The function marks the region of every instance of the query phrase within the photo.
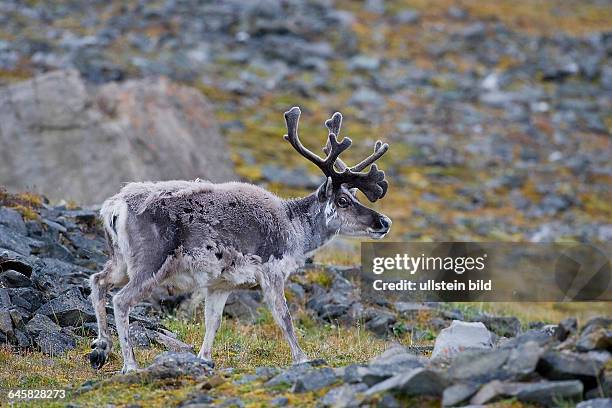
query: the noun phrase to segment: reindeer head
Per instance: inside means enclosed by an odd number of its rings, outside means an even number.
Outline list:
[[[338,142],[338,136],[341,128],[342,116],[338,111],[324,123],[329,131],[328,140],[323,150],[327,157],[323,159],[302,145],[297,135],[298,123],[301,112],[298,107],[294,107],[284,114],[289,134],[283,136],[300,154],[319,167],[326,177],[326,181],[317,189],[317,195],[319,202],[323,208],[326,226],[331,232],[349,236],[367,236],[377,239],[383,238],[389,231],[392,222],[389,218],[363,205],[356,197],[356,191],[360,190],[372,203],[385,196],[388,186],[384,172],[378,169],[375,163],[388,149],[388,144],[377,141],[372,154],[354,166],[348,167],[339,157],[342,152],[349,148],[352,143],[351,139],[345,138]],[[368,172],[361,171],[371,166]]]

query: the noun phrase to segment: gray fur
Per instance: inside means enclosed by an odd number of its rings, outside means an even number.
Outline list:
[[[99,334],[90,357],[93,367],[100,368],[107,359],[112,346],[107,324],[104,301],[107,291],[114,287],[124,286],[113,298],[115,319],[124,361],[123,373],[137,368],[128,333],[130,309],[159,285],[169,286],[178,291],[199,291],[205,294],[205,336],[199,357],[211,360],[213,340],[220,323],[224,305],[231,290],[260,286],[266,302],[289,344],[294,362],[306,361],[307,357],[299,346],[284,295],[284,284],[290,273],[303,264],[308,255],[338,234],[381,238],[388,232],[391,220],[362,205],[355,196],[355,191],[344,186],[334,187],[330,177],[317,191],[303,198],[285,200],[255,185],[236,182],[217,184],[204,181],[176,181],[129,183],[117,194],[104,202],[101,215],[109,242],[111,257],[103,270],[91,277],[92,299],[98,323]],[[339,200],[351,203],[348,207],[338,206]]]

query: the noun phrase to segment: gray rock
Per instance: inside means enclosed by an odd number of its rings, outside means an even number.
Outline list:
[[[612,351],[612,330],[603,328],[598,328],[582,334],[578,340],[576,344],[576,348],[578,351],[585,352],[596,350],[603,350]]]
[[[511,378],[517,380],[524,380],[529,379],[536,370],[540,358],[545,350],[539,346],[536,342],[528,342],[519,345],[511,350],[503,367],[503,371],[507,374],[507,378]]]
[[[297,283],[292,282],[287,284],[287,287],[295,297],[295,301],[296,300],[301,303],[305,301],[306,297],[306,294],[304,289],[301,285]]]
[[[30,337],[28,336],[22,331],[16,328],[15,327],[14,333],[15,343],[18,347],[23,348],[27,348],[32,346],[32,343]]]
[[[479,41],[483,40],[486,34],[486,27],[484,23],[480,22],[476,22],[462,29],[459,35],[465,39],[469,41]]]
[[[338,292],[326,292],[319,288],[314,290],[306,304],[306,306],[314,311],[320,319],[327,321],[334,321],[343,317],[346,315],[354,301],[346,293]]]
[[[443,393],[442,400],[442,405],[446,407],[447,406],[453,406],[458,405],[466,401],[476,393],[480,387],[480,384],[470,383],[459,383],[446,388]]]
[[[604,317],[596,317],[589,320],[585,325],[576,344],[576,350],[584,352],[595,350],[605,350],[612,351],[612,319]]]
[[[418,11],[410,9],[404,9],[406,10],[401,10],[394,18],[398,23],[403,24],[414,24],[420,21],[421,15]]]
[[[151,344],[151,340],[148,335],[148,330],[139,322],[134,322],[129,324],[129,333],[130,339],[133,345],[137,347],[144,348],[150,348]]]
[[[394,314],[381,309],[368,308],[364,313],[364,317],[366,320],[365,328],[380,336],[384,336],[388,334],[392,331],[392,326],[397,320]]]
[[[576,317],[570,317],[561,321],[558,325],[557,336],[556,336],[559,341],[563,341],[567,339],[568,336],[577,332],[578,323]]]
[[[204,408],[213,407],[214,398],[207,394],[203,394],[182,402],[178,406],[182,408]]]
[[[612,65],[607,65],[603,67],[601,71],[601,75],[600,79],[602,87],[607,90],[612,90]]]
[[[31,280],[28,277],[21,273],[13,270],[8,270],[0,273],[0,287],[10,288],[27,287],[31,286],[32,284]]]
[[[448,376],[456,381],[485,383],[491,380],[507,376],[501,369],[506,362],[511,351],[507,349],[498,349],[496,350],[476,350],[466,351],[455,356],[448,370]]]
[[[271,164],[267,164],[262,167],[262,176],[266,181],[280,183],[290,187],[303,188],[315,188],[322,184],[323,180],[320,176],[316,176],[307,171],[305,168],[301,167],[290,169]]]
[[[266,381],[270,379],[278,374],[280,370],[276,367],[268,367],[262,366],[264,367],[257,367],[255,371],[255,373],[259,379]]]
[[[518,386],[514,383],[504,383],[498,380],[493,380],[485,385],[471,398],[470,403],[474,405],[481,405],[490,403],[506,397],[512,396],[516,393]]]
[[[54,322],[48,317],[44,315],[40,314],[35,314],[33,318],[25,325],[27,332],[33,336],[37,336],[40,332],[44,331],[49,332],[59,332],[62,328]]]
[[[0,248],[10,250],[22,255],[30,255],[32,252],[32,248],[36,248],[42,246],[42,242],[28,237],[4,225],[0,225]]]
[[[442,330],[436,339],[431,358],[446,357],[451,357],[455,355],[459,352],[468,349],[488,349],[492,348],[493,342],[492,336],[483,323],[479,322],[466,322],[454,320],[448,328]]]
[[[534,342],[541,347],[549,346],[558,342],[558,332],[559,330],[557,325],[553,325],[549,327],[545,326],[539,329],[532,329],[514,338],[502,342],[498,347],[507,348],[515,348],[522,344],[530,342]]]
[[[393,306],[396,311],[403,316],[408,317],[416,317],[416,315],[422,312],[431,312],[437,310],[430,306],[426,305],[422,303],[414,302],[405,302],[399,301],[401,302],[395,302]]]
[[[166,333],[173,334],[169,332],[164,333],[162,329],[156,331],[156,330],[147,329],[147,337],[158,344],[162,345],[167,349],[171,351],[178,352],[193,352],[193,346],[177,339],[177,338]]]
[[[604,372],[601,381],[601,386],[592,389],[585,392],[585,398],[588,399],[603,397],[612,397],[612,372],[603,370]]]
[[[521,384],[514,394],[519,401],[539,404],[552,407],[556,407],[560,400],[567,401],[579,401],[582,399],[583,385],[580,381],[573,381],[556,381]]]
[[[35,286],[43,290],[45,294],[51,297],[58,297],[67,287],[75,285],[83,285],[87,278],[94,272],[85,268],[61,260],[49,258],[43,258],[32,271],[31,278]]]
[[[14,230],[18,233],[23,235],[27,235],[27,229],[24,220],[19,212],[11,208],[4,207],[0,207],[0,224]]]
[[[31,287],[23,287],[19,288],[9,288],[5,290],[9,293],[11,299],[11,303],[16,306],[23,308],[29,312],[33,312],[40,307],[43,300],[41,292]]]
[[[395,345],[391,346],[381,354],[375,357],[370,360],[370,365],[401,365],[407,363],[407,364],[422,363],[424,358],[415,354],[411,352],[405,347],[401,345]]]
[[[372,386],[393,376],[408,369],[419,367],[422,367],[422,363],[416,364],[412,367],[408,364],[397,365],[372,365],[368,366],[352,365],[345,368],[344,380],[349,383],[364,383],[370,386]]]
[[[8,290],[4,288],[0,288],[0,307],[10,308],[12,305],[11,299]]]
[[[291,391],[297,393],[315,391],[333,384],[338,378],[336,372],[331,368],[326,367],[324,368],[308,371],[298,377],[294,383]]]
[[[62,294],[41,306],[36,313],[46,315],[63,327],[68,326],[72,326],[76,327],[85,322],[90,322],[95,321],[95,315],[91,303],[83,297],[78,287],[73,287]]]
[[[279,373],[265,383],[265,386],[270,387],[278,386],[280,385],[293,386],[297,380],[308,372],[312,370],[313,366],[312,364],[307,362],[293,365]]]
[[[331,407],[338,408],[358,406],[359,400],[355,394],[362,393],[369,388],[366,384],[359,383],[357,384],[344,384],[329,391],[318,401],[324,407]]]
[[[468,14],[466,10],[457,6],[450,6],[447,12],[449,16],[450,17],[457,20],[462,20],[468,17]]]
[[[576,408],[607,408],[612,407],[612,398],[596,398],[591,400],[583,401],[576,405]]]
[[[34,338],[34,342],[40,349],[44,353],[51,355],[55,355],[62,354],[69,350],[76,348],[76,343],[74,337],[70,334],[60,331],[46,329],[42,329]]]
[[[476,321],[482,322],[488,329],[499,336],[506,337],[515,337],[521,333],[521,324],[518,318],[514,317],[498,316],[492,316],[484,315],[478,317]]]
[[[270,402],[271,406],[278,407],[283,407],[288,405],[289,401],[289,399],[288,398],[283,396],[273,398]]]
[[[385,100],[380,94],[375,91],[371,89],[365,88],[360,88],[354,92],[349,100],[349,104],[356,105],[362,107],[374,107],[381,108],[386,105]]]
[[[547,406],[558,406],[559,401],[578,401],[582,399],[583,386],[581,382],[576,380],[566,381],[544,381],[533,383],[501,382],[498,380],[494,380],[484,386],[471,398],[470,403],[476,405],[489,404],[504,398],[513,397],[517,398],[519,401]]]
[[[259,378],[257,375],[253,374],[248,374],[243,376],[237,380],[234,381],[234,384],[240,385],[248,383],[255,381]]]
[[[262,299],[259,291],[249,290],[239,290],[232,293],[229,297],[223,312],[229,316],[236,319],[247,322],[253,322],[259,317],[258,309],[262,304]]]
[[[186,376],[188,377],[199,378],[210,375],[212,370],[208,362],[198,358],[193,353],[165,352],[156,357],[151,365],[144,370],[145,374],[154,378],[160,379],[167,378],[174,378]]]
[[[367,11],[381,15],[385,13],[385,2],[382,0],[366,0],[365,5],[366,6],[364,6]]]
[[[372,359],[368,365],[351,365],[346,368],[344,374],[344,380],[349,383],[364,383],[371,386],[403,372],[424,366],[424,362],[422,358],[408,352],[404,347],[399,346],[397,347],[392,347],[376,358]]]
[[[36,262],[36,260],[31,257],[26,256],[22,255],[10,250],[0,248],[0,270],[7,270],[11,269],[21,273],[30,278],[32,271],[33,267]]]
[[[575,353],[555,351],[548,351],[541,357],[537,367],[537,371],[546,378],[552,380],[562,380],[577,379],[583,382],[586,390],[596,387],[599,381],[603,368],[603,364],[599,361],[592,359],[587,356]]]
[[[436,396],[441,396],[447,384],[445,379],[435,371],[424,368],[418,368],[397,375],[377,384],[366,391],[364,395],[373,395],[382,392],[391,391],[395,391],[401,394],[413,396],[427,395]]]
[[[350,59],[348,65],[349,69],[355,71],[374,71],[380,68],[380,60],[376,57],[365,55],[358,55]]]
[[[245,407],[245,405],[243,401],[239,398],[235,397],[231,398],[229,398],[225,400],[218,404],[218,407],[223,408],[241,408]]]
[[[118,186],[127,180],[194,179],[198,177],[215,181],[226,181],[235,177],[225,144],[219,133],[210,105],[197,90],[174,84],[165,79],[149,79],[111,83],[98,87],[87,87],[76,71],[59,71],[48,72],[31,80],[6,86],[0,94],[0,121],[3,125],[0,140],[6,155],[0,166],[0,184],[6,185],[9,190],[21,190],[35,185],[52,199],[73,199],[85,204],[97,203],[117,192]],[[0,247],[4,247],[2,238],[4,234],[0,230]],[[17,252],[25,253],[23,245]]]
[[[0,333],[4,334],[6,338],[10,338],[14,334],[13,329],[13,325],[9,309],[4,308],[0,308]]]

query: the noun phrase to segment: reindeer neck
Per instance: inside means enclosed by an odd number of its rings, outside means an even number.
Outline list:
[[[315,192],[305,197],[296,199],[286,200],[285,203],[288,216],[296,231],[300,239],[298,245],[301,249],[303,255],[307,254],[322,246],[330,240],[335,234],[328,229],[325,221],[324,204],[320,203]]]

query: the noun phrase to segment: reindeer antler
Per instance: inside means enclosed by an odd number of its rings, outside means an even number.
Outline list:
[[[297,134],[298,123],[301,112],[297,106],[285,113],[288,132],[284,137],[300,154],[319,167],[326,176],[331,178],[334,188],[338,188],[344,183],[350,188],[358,188],[372,203],[385,196],[389,184],[385,179],[384,171],[379,170],[374,162],[388,151],[388,144],[377,141],[373,153],[356,165],[350,168],[339,158],[340,154],[350,147],[352,143],[351,139],[347,137],[338,142],[337,138],[340,131],[343,116],[337,111],[325,124],[329,131],[327,145],[322,149],[327,156],[323,159],[302,145]],[[364,173],[360,172],[371,165],[370,170]],[[334,165],[338,170],[334,170]]]

